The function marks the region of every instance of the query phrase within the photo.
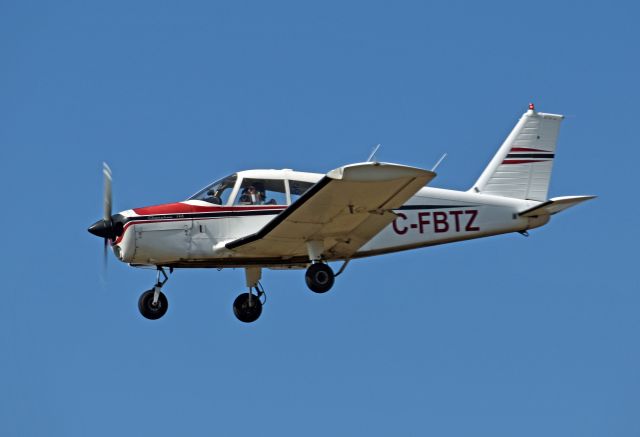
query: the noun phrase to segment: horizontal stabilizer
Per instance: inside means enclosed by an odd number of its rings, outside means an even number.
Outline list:
[[[539,205],[518,214],[523,217],[535,217],[545,215],[552,215],[562,211],[585,201],[595,198],[596,196],[565,196],[561,197],[556,197],[544,202]]]

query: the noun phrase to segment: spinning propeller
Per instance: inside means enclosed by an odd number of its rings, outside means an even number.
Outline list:
[[[107,251],[111,241],[113,240],[122,233],[122,223],[114,222],[112,215],[112,175],[110,167],[105,163],[103,163],[104,186],[103,207],[104,205],[103,219],[96,222],[87,229],[92,234],[104,239],[103,259],[105,267],[107,262]]]

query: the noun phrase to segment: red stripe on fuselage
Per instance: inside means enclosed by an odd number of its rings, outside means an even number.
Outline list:
[[[262,210],[275,210],[277,211],[286,209],[286,205],[261,205],[233,206],[229,207],[213,205],[209,206],[192,205],[179,202],[177,203],[171,203],[132,209],[137,215],[153,215],[176,214],[188,213],[209,212],[227,212],[231,211]]]

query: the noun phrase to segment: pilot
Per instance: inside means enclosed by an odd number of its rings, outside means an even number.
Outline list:
[[[207,196],[203,200],[207,202],[219,205],[221,205],[221,199],[219,193],[219,191],[216,191],[212,189],[211,189],[207,191]]]

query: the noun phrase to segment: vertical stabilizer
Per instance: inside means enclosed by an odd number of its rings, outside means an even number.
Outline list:
[[[523,115],[482,174],[472,189],[481,193],[528,200],[546,201],[552,169],[560,123],[563,115],[549,114],[536,112],[534,107],[531,103],[527,112]]]

